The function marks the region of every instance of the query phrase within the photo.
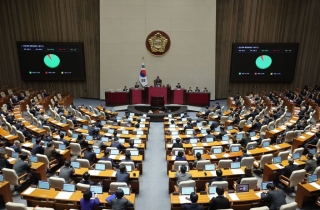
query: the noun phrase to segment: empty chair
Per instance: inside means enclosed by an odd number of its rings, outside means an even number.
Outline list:
[[[111,182],[110,184],[109,191],[111,192],[115,192],[118,188],[119,187],[127,187],[127,183],[125,182]]]
[[[50,177],[49,180],[51,189],[52,188],[61,189],[63,188],[63,184],[65,184],[65,180],[64,178],[54,177]]]
[[[199,160],[198,162],[197,160],[196,169],[205,169],[205,165],[211,164],[211,161],[209,160]]]
[[[320,166],[318,166],[315,170],[313,174],[317,174],[317,177],[320,177]]]
[[[57,163],[56,160],[52,160],[51,162],[49,161],[46,155],[38,154],[35,155],[38,157],[38,161],[41,162],[45,164],[47,170],[49,170],[54,167],[58,165],[58,161]]]
[[[288,131],[285,136],[285,138],[284,142],[287,143],[292,143],[294,138],[296,135],[294,132],[295,131]]]
[[[226,181],[213,181],[212,183],[211,181],[211,186],[219,186],[223,187],[225,191],[228,190],[228,182]]]
[[[2,171],[2,172],[4,176],[4,180],[9,182],[10,185],[14,185],[15,192],[14,190],[13,195],[17,195],[20,193],[18,192],[17,191],[18,187],[23,184],[26,180],[22,180],[22,178],[27,176],[27,173],[22,175],[19,178],[14,169],[3,168]]]
[[[80,157],[81,155],[81,147],[79,143],[70,143],[70,153],[73,157],[74,156]]]
[[[250,177],[248,178],[242,178],[240,184],[249,184],[249,189],[255,189],[257,187],[258,179],[255,177]]]
[[[90,185],[88,184],[77,183],[76,188],[78,189],[76,190],[83,191],[90,190]]]
[[[297,208],[297,203],[295,202],[290,202],[292,203],[285,204],[281,206],[279,210],[296,210]]]
[[[218,168],[221,168],[219,169],[224,168],[230,168],[231,167],[231,163],[234,162],[230,159],[226,159],[228,160],[220,160],[218,163]]]
[[[265,154],[261,157],[260,161],[254,161],[254,166],[257,168],[259,168],[263,170],[264,169],[264,165],[268,163],[272,163],[273,155],[271,154]]]
[[[290,151],[282,151],[284,152],[279,152],[278,156],[282,158],[282,162],[284,160],[288,160],[289,152]]]
[[[196,187],[196,183],[195,180],[189,180],[187,181],[181,181],[178,186],[178,192],[180,193],[182,192],[182,188],[185,187],[194,187],[194,188]]]
[[[113,167],[111,161],[101,160],[100,160],[96,163],[103,164],[104,164],[107,171],[109,169],[113,170]]]
[[[254,157],[243,157],[241,160],[241,166],[247,166],[245,167],[251,169],[253,167],[254,159],[255,161]]]
[[[299,170],[293,171],[290,177],[291,178],[288,178],[283,175],[281,175],[279,180],[280,182],[288,187],[294,188],[295,187],[301,182],[304,180],[306,172],[304,169]]]
[[[80,167],[82,168],[86,168],[90,169],[91,167],[89,161],[87,159],[83,159],[77,158],[76,161],[80,163]]]
[[[188,162],[186,161],[175,161],[174,164],[174,168],[175,170],[179,170],[179,166],[183,165],[188,166]]]
[[[6,209],[9,210],[32,210],[35,208],[31,207],[26,207],[26,205],[22,203],[7,202],[6,205]]]

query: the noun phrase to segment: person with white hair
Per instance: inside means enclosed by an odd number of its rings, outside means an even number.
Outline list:
[[[19,140],[15,140],[13,145],[9,147],[12,148],[13,148],[15,152],[19,152],[17,153],[21,154],[21,145]]]

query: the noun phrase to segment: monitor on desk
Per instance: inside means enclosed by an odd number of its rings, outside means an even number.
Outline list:
[[[293,160],[301,159],[300,158],[300,153],[294,153],[293,156]]]
[[[317,154],[316,153],[316,148],[311,148],[313,149],[309,149],[309,153],[313,155]]]
[[[36,143],[36,139],[38,139],[36,137],[32,137],[32,143],[36,144],[34,143]]]
[[[207,139],[206,137],[206,142],[209,143],[213,142],[213,137],[208,137]]]
[[[122,130],[122,134],[128,135],[129,133],[129,131],[127,130]]]
[[[43,129],[43,125],[41,124],[40,123],[38,127],[41,129]]]
[[[182,120],[183,122],[187,121],[187,118],[181,118],[181,122]]]
[[[108,129],[108,132],[106,133],[113,134],[114,133],[114,129]]]
[[[175,124],[171,124],[170,123],[169,128],[175,128]],[[140,126],[141,126],[141,125],[140,124]]]
[[[134,142],[134,144],[142,144],[142,140],[140,139],[135,139]]]
[[[139,156],[139,151],[137,150],[130,150],[131,156]]]
[[[84,125],[81,127],[85,130],[88,130],[88,126]]]
[[[57,121],[61,120],[60,119],[60,117],[56,116],[55,119]]]
[[[72,139],[73,138],[77,139],[78,138],[78,134],[77,133],[73,133],[72,135]]]
[[[182,151],[184,155],[184,150],[175,150],[175,154],[173,155],[177,156],[179,151]]]
[[[91,185],[90,187],[90,191],[96,194],[102,194],[103,192],[103,187],[99,185]]]
[[[214,132],[220,132],[220,127],[216,127],[214,130],[216,131]]]
[[[241,133],[239,134],[237,134],[236,139],[242,139],[243,138],[243,134]]]
[[[192,144],[197,144],[198,140],[199,139],[194,138],[190,138],[190,139],[189,143]]]
[[[3,183],[4,181],[4,175],[2,174],[0,174],[0,182]]]
[[[248,146],[248,150],[252,150],[256,148],[257,145],[255,144],[251,144],[249,145]]]
[[[127,172],[131,172],[132,170],[132,166],[130,165],[125,165],[126,169]]]
[[[63,125],[64,124],[67,124],[67,121],[66,120],[62,120]]]
[[[202,156],[204,152],[204,150],[202,149],[195,149],[194,151],[194,155],[198,153],[200,153]]]
[[[82,119],[85,120],[86,120],[86,116],[82,116]]]
[[[63,185],[63,189],[61,190],[68,192],[75,192],[76,186],[75,184],[68,184],[64,183]]]
[[[229,116],[228,119],[229,120],[231,121],[233,118],[232,116]]]
[[[136,115],[134,113],[130,113],[131,118],[132,117]]]
[[[190,171],[189,170],[189,166],[188,165],[184,165],[186,166],[186,172]],[[182,165],[179,165],[178,168],[179,172]]]
[[[66,136],[66,132],[64,131],[60,131],[60,134],[64,134],[64,136]]]
[[[37,163],[38,161],[38,157],[36,156],[30,156],[30,161],[33,163]]]
[[[136,132],[136,135],[143,135],[143,131],[140,130]]]
[[[125,139],[123,138],[119,138],[118,141],[122,144],[126,143],[125,142]]]
[[[110,155],[118,155],[119,154],[119,150],[115,149],[111,149],[110,151]]]
[[[19,153],[17,152],[12,152],[12,158],[18,159],[19,157]]]
[[[214,148],[213,150],[213,154],[221,154],[222,152],[222,148]]]
[[[38,188],[41,189],[49,190],[50,188],[50,183],[48,181],[44,181],[40,180],[38,182]]]
[[[206,164],[205,167],[205,171],[214,171],[215,169],[215,164]]]
[[[197,122],[199,123],[196,123],[197,128],[198,127],[202,127],[202,123],[201,122]]]
[[[207,133],[206,129],[201,129],[201,134],[207,134]]]
[[[118,189],[122,189],[124,193],[124,195],[130,195],[130,188],[128,187],[118,187]]]
[[[106,165],[104,164],[96,163],[95,166],[95,170],[99,170],[102,171],[106,170]]]
[[[239,162],[232,162],[231,165],[231,169],[237,169],[241,168],[241,163]]]
[[[186,130],[186,135],[193,135],[193,130]]]
[[[278,157],[274,157],[273,160],[274,165],[275,164],[282,163],[282,157],[280,156]]]
[[[74,168],[79,169],[80,167],[80,162],[71,162],[71,166]]]
[[[105,125],[107,122],[105,121],[101,121],[101,125]]]
[[[236,187],[236,191],[237,193],[244,192],[249,192],[249,184],[237,184]]]
[[[231,146],[231,152],[239,152],[240,151],[240,147],[238,146]]]
[[[270,184],[268,183],[273,184],[273,181],[268,181],[266,182],[262,182],[261,185],[261,190],[267,190],[267,184]]]
[[[209,186],[209,188],[208,193],[211,194],[216,194],[216,190],[217,186]]]
[[[254,131],[252,132],[250,132],[250,137],[254,137],[256,134]]]
[[[270,130],[274,130],[275,128],[275,126],[274,125],[270,125],[269,128]]]
[[[172,114],[168,114],[168,118],[172,118]]]
[[[209,121],[208,124],[211,125],[212,125],[213,121]]]
[[[171,131],[171,135],[173,136],[177,136],[178,135],[178,131]]]
[[[308,183],[317,182],[318,178],[317,174],[311,174],[313,175],[308,175],[307,177],[308,179]]]
[[[181,194],[184,195],[190,195],[193,191],[194,193],[194,187],[182,187],[181,190]]]
[[[232,130],[233,128],[232,124],[231,126],[229,126],[228,125],[227,130]]]
[[[264,141],[262,146],[265,147],[269,147],[270,145],[270,141],[266,141],[265,143]]]
[[[43,141],[44,145],[44,147],[48,147],[47,146],[49,142],[50,141]]]
[[[96,154],[100,154],[101,153],[101,149],[99,148],[93,148],[94,153]]]
[[[108,142],[109,140],[109,138],[107,137],[103,137],[101,138],[102,142]]]
[[[229,141],[229,136],[228,135],[224,135],[223,137],[222,135],[222,141]]]
[[[119,116],[116,117],[117,120],[121,120],[122,118]]]
[[[16,133],[14,129],[12,129],[10,134],[12,135],[16,135]]]
[[[59,145],[58,149],[62,150],[66,150],[66,145],[64,144],[59,144]]]
[[[92,141],[93,140],[93,136],[87,135],[86,138],[87,141]]]
[[[251,123],[251,121],[249,120],[247,120],[246,124],[250,125]]]

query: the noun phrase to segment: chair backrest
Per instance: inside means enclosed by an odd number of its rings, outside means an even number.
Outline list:
[[[172,148],[172,154],[175,154],[175,151],[183,151],[183,154],[185,152],[184,148]]]
[[[320,166],[318,166],[315,170],[313,174],[317,174],[317,177],[320,177]]]
[[[295,136],[296,135],[294,131],[288,131],[285,136],[285,138],[284,142],[293,142],[293,139]]]
[[[292,203],[285,204],[281,206],[279,210],[296,210],[297,208],[297,203],[295,202],[290,202]]]
[[[218,168],[222,169],[223,168],[230,168],[231,167],[231,163],[234,162],[230,159],[225,159],[227,160],[220,160],[218,164]]]
[[[50,187],[53,188],[62,189],[63,187],[64,182],[65,184],[65,180],[64,178],[54,177],[50,177],[49,179]]]
[[[181,181],[179,184],[179,193],[183,192],[182,191],[182,187],[196,187],[196,183],[195,180],[190,180],[186,181]]]
[[[90,164],[88,160],[87,159],[83,159],[77,158],[76,161],[80,163],[80,167],[82,168],[86,168],[90,169]]]
[[[79,143],[70,143],[70,154],[74,156],[78,156],[77,157],[81,156],[81,147]]]
[[[248,178],[242,178],[240,184],[249,184],[249,189],[255,189],[257,187],[258,179],[255,177],[250,177]]]
[[[77,184],[76,186],[77,190],[82,191],[90,190],[90,185],[86,184],[78,183]]]
[[[17,130],[17,134],[20,142],[22,143],[25,142],[25,137],[22,132]]]
[[[117,187],[127,187],[127,183],[125,182],[111,182],[110,184],[109,191],[114,192],[119,188]]]
[[[53,141],[53,144],[55,148],[59,148],[59,144],[65,144],[61,141]]]
[[[120,166],[123,165],[127,166],[131,166],[131,169],[134,170],[135,168],[135,164],[132,162],[122,162],[121,161]]]
[[[46,155],[38,154],[35,155],[38,157],[38,161],[44,163],[47,169],[50,169],[49,161]]]
[[[228,120],[228,116],[221,116],[220,123],[222,125],[224,125],[226,120]]]
[[[233,147],[238,147],[240,152],[241,150],[241,144],[230,144],[229,148],[229,152],[230,150],[231,152]]]
[[[47,134],[52,135],[52,134],[51,130],[49,126],[43,125],[43,129],[45,130]]]
[[[282,151],[284,152],[279,152],[278,156],[282,158],[282,162],[284,160],[288,160],[289,151]]]
[[[302,156],[304,149],[305,148],[296,148],[293,152],[292,154],[299,153],[301,158],[301,156]]]
[[[299,170],[293,171],[290,177],[290,183],[289,187],[293,187],[297,186],[300,182],[302,182],[305,177],[306,171],[303,169]]]
[[[246,149],[248,149],[253,146],[254,146],[255,149],[257,146],[257,142],[253,141],[255,142],[250,142],[247,144]]]
[[[70,129],[74,129],[74,125],[72,121],[73,120],[67,119],[67,122],[70,128]]]
[[[197,161],[196,168],[197,169],[204,169],[205,167],[205,165],[211,164],[211,161],[209,160],[199,160],[201,161]]]
[[[19,184],[18,180],[18,176],[15,171],[14,169],[3,168],[2,171],[3,175],[4,173],[4,178],[6,182],[7,180],[10,184],[11,185],[18,186]]]
[[[242,128],[243,128],[244,124],[245,126],[246,120],[241,120],[239,123],[239,127]]]
[[[5,152],[11,157],[12,156],[12,152],[16,152],[15,151],[14,149],[9,147],[5,147]]]
[[[265,139],[264,138],[261,142],[260,146],[262,146],[265,142],[269,142],[269,145],[271,145],[271,139],[269,138]]]
[[[100,164],[104,164],[106,169],[106,170],[111,169],[112,171],[113,167],[111,161],[101,160],[99,160],[98,163]]]
[[[25,204],[21,203],[7,202],[6,205],[6,209],[9,210],[27,210],[27,206],[26,208]]]
[[[264,207],[260,207],[250,208],[250,210],[268,210],[270,209],[266,206],[262,206]]]
[[[30,151],[25,149],[21,149],[22,154],[26,154],[30,156],[32,155]]]
[[[225,191],[228,190],[228,182],[226,181],[215,181],[211,183],[211,186],[219,186],[223,187]]]
[[[186,161],[175,161],[174,164],[174,168],[175,170],[179,170],[179,166],[184,165],[188,166],[188,162]]]
[[[254,159],[255,161],[254,157],[243,157],[241,160],[241,166],[246,166],[246,168],[250,168],[251,169],[253,167]]]
[[[263,125],[260,130],[260,135],[265,135],[266,133],[266,131],[268,127],[267,125]]]
[[[266,154],[262,155],[262,156],[260,160],[260,169],[264,169],[264,165],[268,163],[272,163],[273,155],[271,154]]]

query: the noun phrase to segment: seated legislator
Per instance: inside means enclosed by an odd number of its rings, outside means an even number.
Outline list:
[[[185,165],[181,165],[180,170],[180,172],[177,172],[175,175],[177,185],[180,185],[178,184],[182,181],[187,181],[192,179],[192,175],[188,173],[186,173],[187,167]]]
[[[84,152],[84,159],[87,159],[89,161],[90,165],[93,165],[95,163],[96,159],[96,153],[93,152],[93,148],[92,146],[88,146],[86,150]]]
[[[227,209],[231,208],[230,207],[230,200],[225,197],[224,196],[224,188],[220,186],[218,186],[217,185],[216,192],[219,195],[216,197],[214,197],[210,200],[209,205],[209,209],[207,210]]]
[[[192,126],[190,121],[188,121],[186,126],[184,127],[184,131],[186,131],[186,129],[193,129],[193,126]]]
[[[125,87],[124,85],[123,92],[128,92],[129,90],[126,85]]]
[[[4,168],[9,168],[10,164],[6,157],[6,153],[2,151],[1,153],[0,151],[0,171]]]
[[[33,146],[31,153],[33,156],[36,156],[36,154],[44,154],[44,147],[43,147],[40,145],[41,141],[41,139],[39,138],[37,138],[36,141]]]
[[[202,206],[201,205],[197,203],[198,199],[198,195],[194,192],[193,191],[190,195],[190,199],[191,203],[182,204],[181,209],[184,210],[204,210]]]
[[[44,150],[44,155],[46,155],[49,161],[51,161],[55,159],[55,157],[59,156],[61,154],[58,151],[57,152],[53,146],[53,143],[52,142],[48,142],[47,146]]]
[[[114,138],[114,140],[110,145],[110,147],[115,147],[120,150],[120,149],[124,149],[124,147],[118,140],[118,138]]]
[[[79,143],[81,148],[82,149],[86,148],[88,145],[88,143],[84,138],[83,134],[79,134],[77,138],[76,143]]]
[[[134,88],[137,88],[135,89],[139,88],[139,86],[138,82],[136,82]]]
[[[130,139],[129,143],[129,147],[127,148],[136,148],[138,147],[134,146],[134,140],[132,139]]]
[[[32,134],[26,129],[24,124],[21,124],[20,129],[18,129],[22,132],[26,139],[28,139],[28,140],[32,139]]]
[[[121,165],[119,168],[120,172],[119,170],[116,174],[116,181],[119,182],[123,182],[128,183],[130,175],[129,174],[128,172],[127,174],[126,167],[125,165]]]
[[[184,152],[180,150],[178,152],[178,157],[177,155],[175,161],[186,161],[186,157],[184,156],[183,155]]]
[[[71,166],[71,162],[68,160],[66,160],[64,164],[65,165],[61,167],[60,170],[59,174],[59,178],[64,178],[66,182],[67,183],[71,183],[72,180],[71,177],[75,172],[74,168]]]
[[[210,127],[211,130],[215,130],[215,128],[219,127],[219,122],[215,121],[212,121],[212,123]]]
[[[125,159],[122,159],[121,162],[134,162],[131,158],[131,153],[128,149],[126,152],[125,150]]]
[[[209,185],[211,185],[212,182],[221,181],[226,181],[226,179],[222,177],[223,173],[221,170],[222,169],[218,169],[217,171],[216,169],[216,174],[217,176],[210,181]]]
[[[282,205],[286,204],[286,196],[284,192],[280,189],[277,189],[276,191],[274,184],[270,183],[268,183],[266,187],[267,187],[267,192],[262,192],[261,195],[261,200],[269,203],[269,209],[272,210],[279,210]]]
[[[201,92],[199,88],[197,86],[194,92]]]
[[[18,177],[22,176],[24,174],[29,172],[30,171],[31,163],[27,154],[23,153],[22,155],[21,153],[20,159],[16,160],[13,166],[13,168],[15,171]]]
[[[98,199],[98,194],[95,194],[95,196],[92,200],[92,192],[90,190],[86,190],[83,194],[83,198],[81,198],[80,203],[80,205],[81,209],[86,210],[94,210],[94,208],[100,204],[99,197]]]
[[[176,141],[172,146],[172,148],[183,148],[183,144],[179,142],[182,140],[180,138],[176,138],[176,140],[174,141]]]
[[[245,132],[244,136],[239,142],[243,148],[247,148],[246,147],[249,142],[251,142],[251,138],[249,136],[248,132]]]
[[[221,137],[227,134],[227,132],[225,130],[225,128],[221,126],[220,129],[220,133],[219,133],[217,138],[220,140],[223,138]]]
[[[100,157],[100,160],[109,161],[111,162],[113,168],[114,167],[119,167],[119,165],[114,163],[113,159],[109,157],[110,155],[110,151],[106,150],[105,149],[104,155],[101,159]]]
[[[196,153],[196,158],[197,158],[193,163],[193,165],[192,165],[195,170],[198,161],[205,160],[205,159],[201,157],[201,153],[199,152]]]
[[[246,157],[250,157],[249,153],[248,155],[247,153],[247,149],[245,148],[242,150],[243,154],[243,155],[238,157],[236,160],[236,162],[241,162],[242,158]]]
[[[187,91],[188,93],[192,93],[193,92],[190,86],[189,89]]]
[[[260,131],[260,130],[262,126],[258,119],[254,119],[253,124],[251,128],[251,131]]]
[[[317,161],[313,159],[313,154],[309,153],[307,156],[307,160],[301,160],[305,162],[306,162],[305,168],[303,169],[305,169],[307,173],[312,174],[313,174],[315,170],[317,167]]]
[[[95,183],[94,182],[90,180],[90,174],[87,172],[86,171],[83,175],[83,179],[81,180],[80,181],[81,185],[82,184],[94,185]]]
[[[158,75],[157,77],[154,81],[154,86],[157,87],[161,87],[162,85],[162,81],[159,77]]]
[[[64,135],[65,137],[64,133],[60,133],[59,135],[59,139],[56,140],[64,143],[62,144],[66,144],[64,145],[69,146],[70,143],[66,140],[64,140]]]
[[[21,153],[21,145],[19,140],[15,140],[13,145],[9,147],[15,150],[14,151],[19,153],[20,155]]]
[[[176,88],[177,89],[181,89],[181,87],[180,83],[177,83]]]
[[[202,92],[207,93],[209,92],[207,88],[205,87]]]
[[[129,201],[129,200],[124,197],[123,198],[124,194],[124,193],[122,189],[117,189],[115,194],[116,196],[116,198],[113,198],[110,202],[109,204],[112,206],[112,209],[117,210],[127,209],[127,207],[132,207],[133,205],[134,204]]]
[[[213,142],[215,140],[215,136],[212,134],[211,133],[211,129],[210,128],[206,129],[207,134],[205,137],[204,135],[203,142],[207,142],[208,137],[209,138],[213,138]]]
[[[236,126],[238,126],[240,122],[240,118],[238,113],[237,112],[234,116],[233,124]]]

